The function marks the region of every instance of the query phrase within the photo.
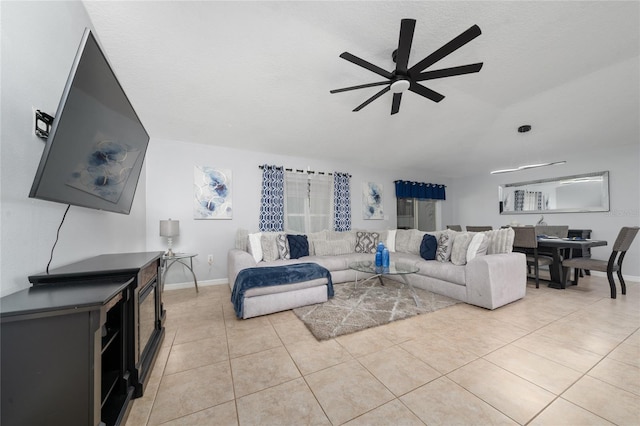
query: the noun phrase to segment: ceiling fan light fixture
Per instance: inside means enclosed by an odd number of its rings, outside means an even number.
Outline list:
[[[490,172],[490,174],[498,174],[514,172],[531,169],[555,165],[559,165],[566,164],[565,160],[559,161],[544,163],[536,164],[532,164],[520,166],[516,168],[496,170]]]
[[[396,81],[391,84],[390,88],[393,93],[401,93],[409,89],[410,85],[410,81],[403,79],[401,79]]]

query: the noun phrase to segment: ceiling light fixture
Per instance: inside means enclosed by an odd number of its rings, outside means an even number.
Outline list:
[[[497,174],[513,172],[549,166],[565,164],[567,162],[563,160],[563,161],[550,162],[546,163],[534,164],[520,166],[516,168],[496,170],[490,172],[490,174]]]
[[[410,85],[409,81],[405,79],[400,79],[391,84],[390,88],[393,93],[401,93],[409,89]]]

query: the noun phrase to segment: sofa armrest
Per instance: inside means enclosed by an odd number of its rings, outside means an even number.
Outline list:
[[[468,303],[490,309],[494,309],[522,298],[526,293],[526,256],[521,253],[510,253],[506,254],[495,254],[476,257],[467,263],[465,271]]]
[[[237,249],[232,249],[228,251],[227,262],[227,269],[228,273],[229,285],[232,291],[237,276],[240,271],[247,268],[255,267],[257,264],[255,260],[252,255],[245,251]]]

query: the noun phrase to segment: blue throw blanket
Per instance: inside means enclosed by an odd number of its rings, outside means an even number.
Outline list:
[[[298,264],[269,267],[261,267],[249,268],[241,270],[237,276],[231,297],[231,300],[234,305],[236,315],[239,319],[243,317],[243,304],[245,292],[251,288],[271,286],[282,284],[286,284],[297,283],[320,278],[327,278],[328,282],[327,287],[328,298],[332,298],[334,294],[330,272],[326,268],[314,263],[302,263]]]

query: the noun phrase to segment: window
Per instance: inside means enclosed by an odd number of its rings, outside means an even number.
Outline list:
[[[421,231],[434,231],[441,228],[439,223],[440,213],[440,204],[435,200],[423,200],[415,198],[397,198],[397,225],[398,229],[417,229]]]
[[[333,176],[322,174],[312,174],[293,172],[285,172],[284,182],[285,202],[284,208],[285,214],[285,230],[295,232],[305,233],[316,232],[326,229],[333,229]]]

